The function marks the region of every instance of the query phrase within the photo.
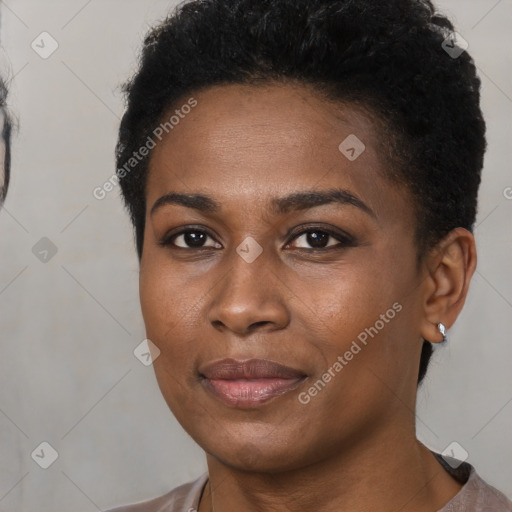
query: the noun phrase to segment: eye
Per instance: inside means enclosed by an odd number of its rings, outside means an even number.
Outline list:
[[[292,240],[295,244],[300,243],[294,248],[302,249],[319,250],[341,248],[355,246],[355,242],[353,238],[348,235],[331,231],[324,228],[312,227],[298,232],[292,235]],[[207,231],[195,228],[190,228],[168,235],[158,244],[165,247],[170,246],[180,249],[197,249],[210,248],[219,249],[223,246],[215,240]]]
[[[166,236],[160,243],[161,246],[172,246],[183,249],[199,249],[207,247],[212,247],[217,249],[223,247],[211,237],[207,231],[191,228]],[[208,239],[213,240],[209,245],[205,245]]]
[[[304,249],[315,249],[320,250],[330,248],[340,248],[353,246],[355,245],[354,241],[350,236],[339,233],[335,233],[328,230],[313,227],[306,230],[303,230],[295,235],[292,241],[299,242],[301,245],[295,248]]]

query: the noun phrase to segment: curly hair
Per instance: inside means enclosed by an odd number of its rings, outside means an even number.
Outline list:
[[[0,140],[4,143],[4,160],[0,178],[0,204],[2,204],[5,199],[9,185],[10,177],[11,152],[10,147],[10,142],[12,127],[11,119],[6,109],[7,88],[3,81],[0,78],[0,111],[3,116],[3,125],[1,128]]]
[[[453,228],[462,227],[472,231],[476,216],[478,191],[486,146],[484,121],[480,107],[480,83],[473,60],[466,50],[456,57],[447,51],[446,42],[453,41],[454,27],[446,17],[437,12],[430,0],[245,0],[192,0],[181,4],[146,36],[138,70],[132,79],[124,85],[127,107],[121,122],[116,150],[117,171],[123,197],[134,227],[138,257],[142,257],[146,205],[145,188],[151,151],[130,173],[123,166],[145,142],[172,107],[192,93],[215,85],[236,84],[300,83],[312,87],[330,101],[357,104],[372,113],[380,130],[382,155],[386,158],[388,179],[407,188],[414,202],[418,261]],[[424,340],[417,383],[424,378],[432,352],[432,344]]]

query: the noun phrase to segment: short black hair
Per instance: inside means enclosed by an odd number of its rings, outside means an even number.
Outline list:
[[[0,139],[4,145],[5,157],[4,155],[3,170],[0,169],[1,176],[0,177],[0,205],[5,199],[9,185],[10,177],[11,155],[11,146],[10,148],[11,139],[12,125],[10,116],[6,108],[7,88],[4,82],[0,78],[0,111],[3,115],[3,126],[0,128],[1,132]],[[2,165],[0,162],[0,168]]]
[[[216,85],[237,84],[301,83],[310,86],[331,100],[362,106],[374,114],[378,125],[387,127],[380,131],[382,150],[389,164],[389,178],[407,188],[413,198],[416,217],[416,242],[419,259],[455,227],[463,227],[472,231],[476,216],[478,191],[486,146],[484,121],[480,107],[480,83],[473,60],[466,50],[454,55],[454,28],[451,22],[436,10],[430,0],[256,0],[193,0],[182,3],[146,36],[138,70],[124,88],[128,104],[121,123],[116,151],[118,175],[124,200],[134,225],[138,257],[142,257],[146,206],[145,191],[150,153],[127,172],[126,163],[148,140],[174,105],[200,90]],[[424,378],[432,351],[431,343],[424,340],[418,382]]]

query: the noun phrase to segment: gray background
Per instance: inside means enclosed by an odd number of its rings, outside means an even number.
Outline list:
[[[91,193],[114,172],[113,150],[123,105],[119,85],[131,74],[143,36],[149,25],[163,17],[174,2],[155,0],[9,0],[1,4],[2,74],[10,80],[10,107],[20,122],[13,146],[13,176],[9,196],[0,217],[0,330],[2,338],[0,366],[0,511],[94,511],[163,494],[179,484],[194,478],[206,469],[203,453],[178,426],[161,396],[151,367],[143,366],[132,353],[145,336],[138,303],[138,268],[130,227],[116,189],[100,202]],[[449,344],[437,352],[418,400],[418,437],[438,452],[455,440],[463,446],[482,477],[512,497],[512,378],[510,374],[512,313],[512,215],[511,151],[512,86],[510,82],[512,1],[508,0],[443,0],[437,4],[454,19],[479,67],[483,83],[483,107],[488,125],[489,149],[486,158],[476,234],[480,260],[463,313],[449,335]],[[36,464],[30,454],[45,440],[57,450],[59,457],[46,471]],[[30,47],[33,39],[42,47],[40,32],[47,31],[60,44],[56,52],[44,60]]]

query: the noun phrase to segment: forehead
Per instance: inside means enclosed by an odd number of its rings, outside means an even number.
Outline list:
[[[236,85],[224,85],[210,88],[192,96],[198,103],[188,114],[181,113],[180,120],[162,139],[154,150],[150,162],[147,192],[148,207],[161,195],[178,189],[183,193],[203,193],[214,196],[223,204],[235,200],[245,202],[264,202],[269,198],[303,189],[339,186],[364,196],[372,208],[379,208],[385,186],[393,196],[397,195],[396,187],[385,180],[385,164],[379,154],[381,135],[367,113],[352,105],[335,104],[324,99],[307,87],[287,85],[258,86]],[[179,102],[168,117],[181,108]],[[396,203],[397,197],[390,197]]]

